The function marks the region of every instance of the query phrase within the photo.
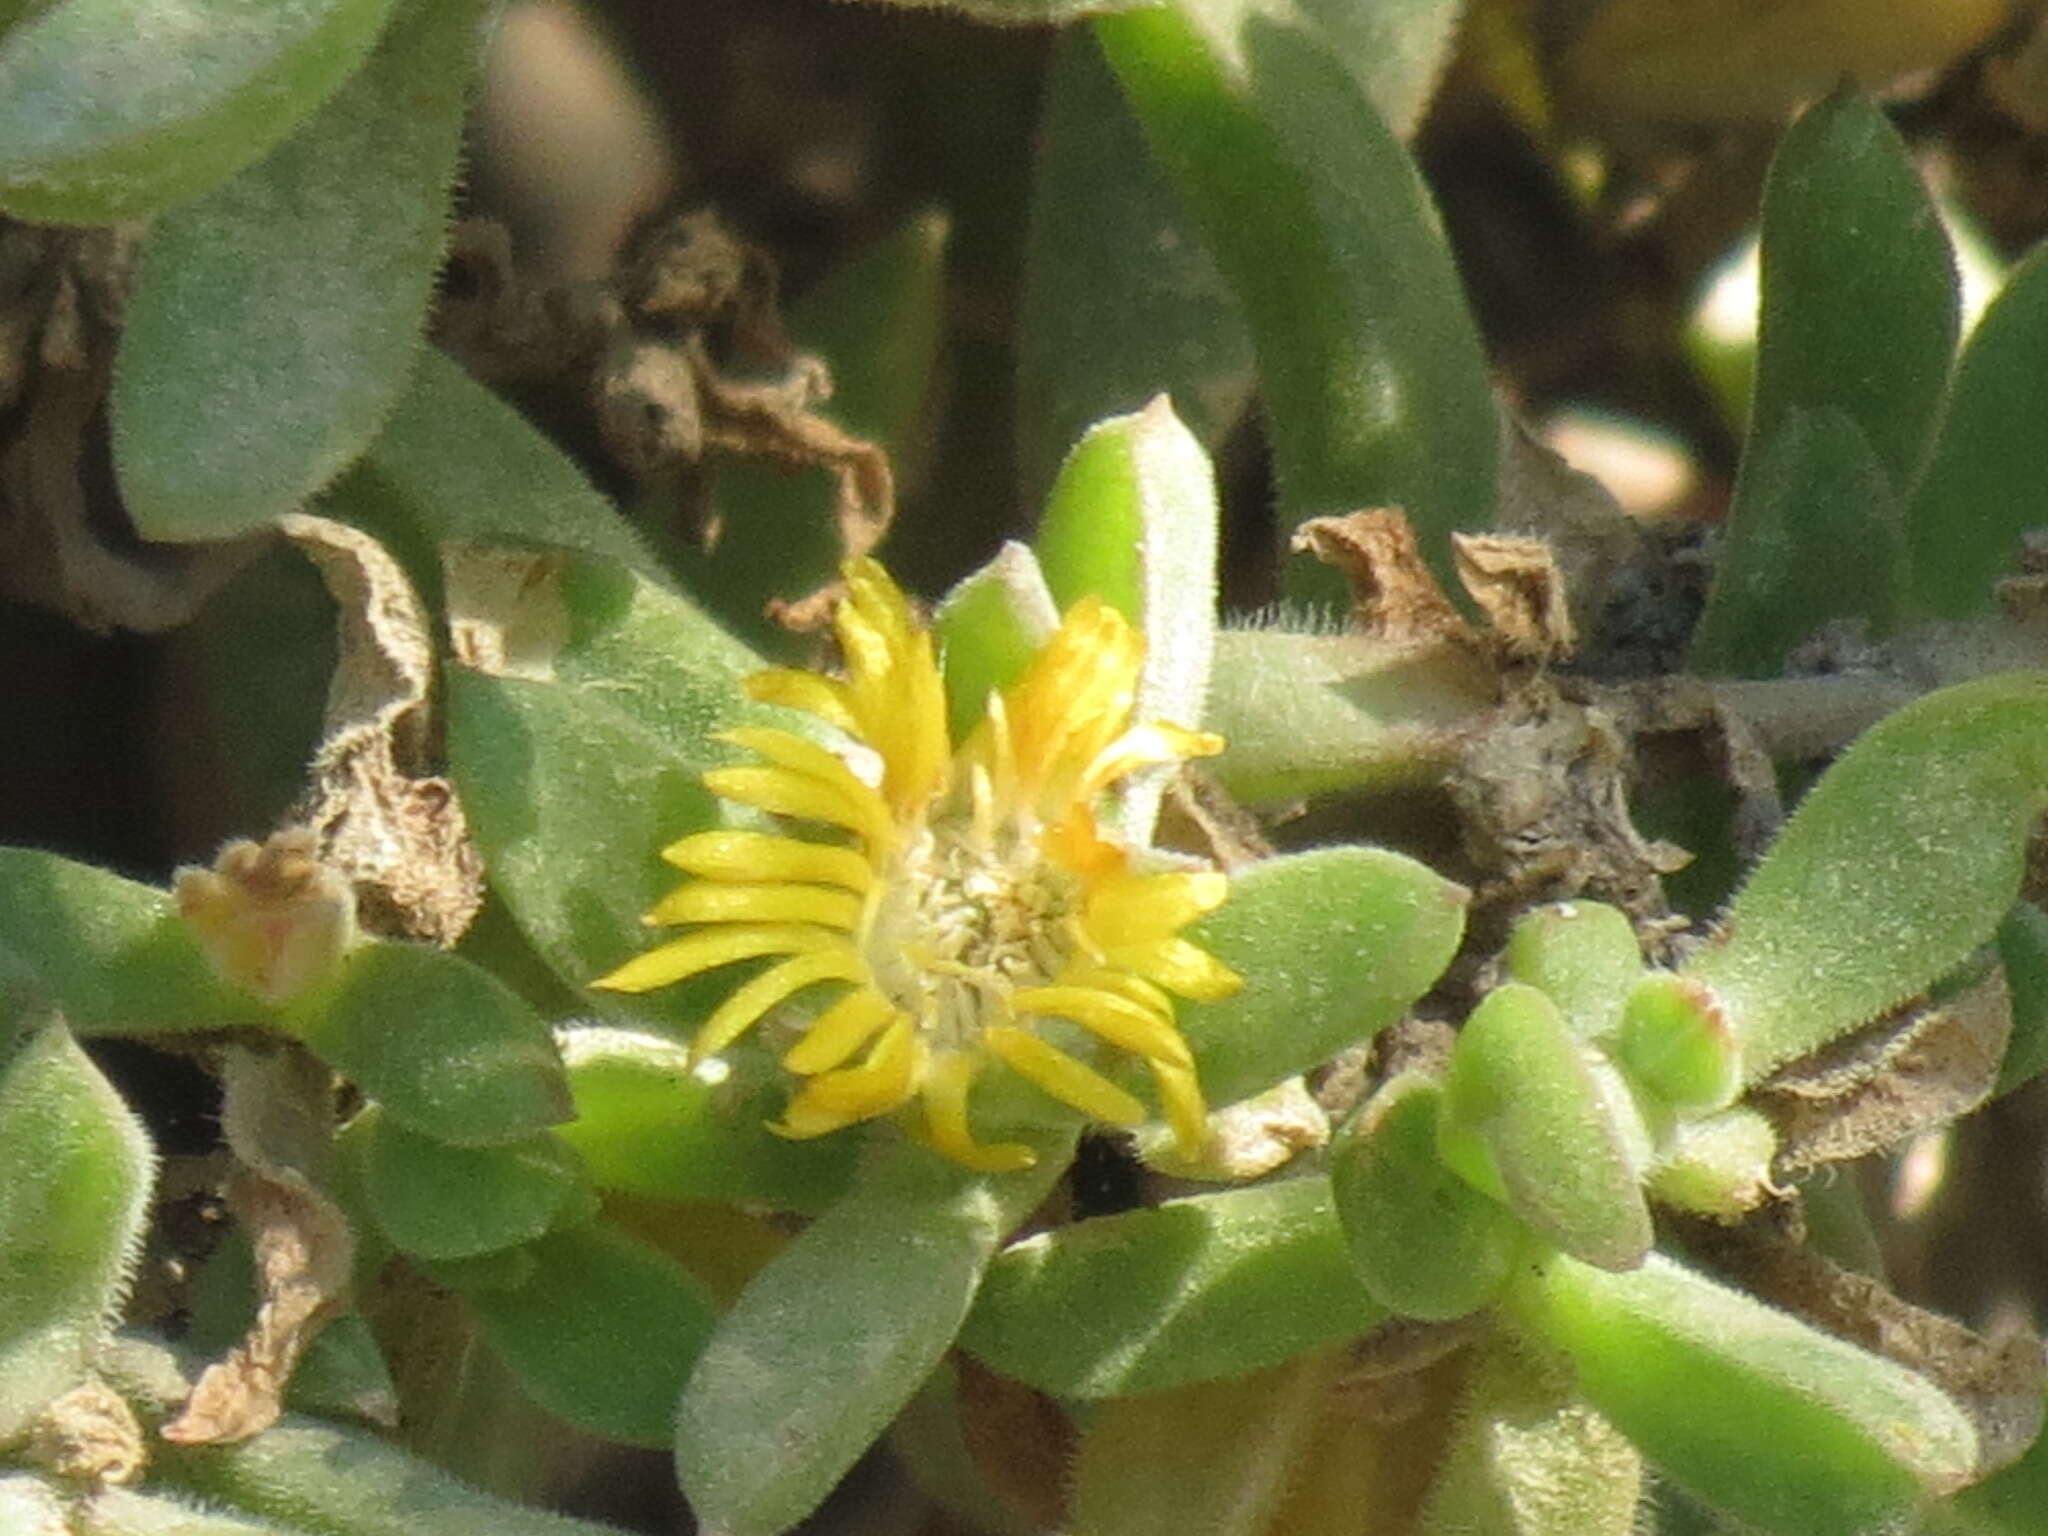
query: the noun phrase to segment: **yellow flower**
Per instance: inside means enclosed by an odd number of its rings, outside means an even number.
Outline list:
[[[839,729],[880,765],[865,775],[814,741],[776,728],[737,728],[721,737],[761,760],[704,774],[716,795],[776,816],[838,829],[845,837],[826,842],[742,829],[688,835],[662,855],[694,878],[657,903],[645,920],[692,930],[630,961],[593,985],[623,992],[647,991],[741,960],[775,956],[776,963],[736,988],[697,1031],[695,1056],[718,1053],[785,1000],[816,986],[838,989],[781,1060],[803,1083],[772,1130],[812,1138],[923,1100],[918,1136],[954,1160],[984,1172],[1023,1169],[1034,1157],[1024,1144],[976,1142],[969,1126],[969,1090],[992,1058],[1092,1119],[1129,1127],[1146,1119],[1145,1105],[1082,1058],[1105,1045],[1144,1059],[1179,1143],[1193,1155],[1204,1140],[1205,1106],[1172,999],[1215,1000],[1236,991],[1241,978],[1178,931],[1225,899],[1226,878],[1216,871],[1137,872],[1127,849],[1101,832],[1092,809],[1104,792],[1137,770],[1221,750],[1221,740],[1162,723],[1130,723],[1145,642],[1118,612],[1091,598],[1077,603],[1018,681],[989,700],[985,718],[954,752],[932,638],[880,564],[862,558],[844,569],[849,594],[835,615],[846,677],[773,669],[747,680],[751,697],[805,711]]]

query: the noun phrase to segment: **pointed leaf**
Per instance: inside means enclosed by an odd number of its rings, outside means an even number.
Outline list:
[[[675,1402],[716,1322],[715,1311],[700,1282],[657,1250],[605,1225],[552,1232],[525,1249],[537,1262],[533,1275],[516,1289],[478,1289],[467,1294],[484,1336],[538,1404],[591,1432],[633,1444],[656,1447],[669,1444]]]
[[[1007,540],[988,563],[956,584],[936,608],[931,623],[942,657],[949,729],[956,742],[965,738],[984,715],[988,696],[1015,681],[1058,627],[1060,613],[1031,547]]]
[[[1929,694],[1875,725],[1853,744],[1814,786],[1729,910],[1720,942],[1699,951],[1682,970],[1712,987],[1743,1050],[1744,1078],[1749,1082],[1897,1005],[1951,971],[1992,935],[2018,893],[2029,831],[2048,800],[2048,673],[2012,673],[1972,681]]]
[[[216,186],[256,159],[304,119],[363,62],[393,0],[72,0],[49,8],[6,35],[0,50],[0,208],[28,220],[55,223],[107,223],[150,213]]]
[[[2044,425],[2043,357],[2048,345],[2048,250],[2038,250],[2018,266],[1978,323],[1957,368],[1946,417],[1906,516],[1914,608],[1929,617],[1962,619],[1994,612],[1993,583],[2016,567],[2022,534],[2041,525],[2048,479],[2039,450]]]
[[[1067,1160],[1059,1145],[1042,1145],[1039,1165],[1026,1173],[979,1179],[915,1146],[880,1147],[851,1192],[758,1273],[710,1340],[677,1408],[675,1448],[680,1482],[699,1521],[730,1536],[775,1536],[811,1512],[886,1426],[945,1354],[1003,1233],[1040,1200]]]
[[[961,1339],[964,1346],[1000,1373],[1056,1394],[1090,1399],[1148,1392],[1259,1369],[1369,1330],[1387,1318],[1386,1310],[1368,1295],[1353,1268],[1327,1179],[1310,1175],[1260,1187],[1171,1201],[1154,1208],[1074,1223],[1012,1244],[992,1266]]]
[[[366,1136],[364,1173],[368,1203],[384,1234],[400,1249],[428,1259],[466,1258],[516,1246],[537,1239],[569,1213],[594,1214],[594,1192],[575,1152],[555,1136],[544,1133],[504,1145],[460,1148],[413,1131],[389,1115],[374,1112]]]
[[[1480,344],[1442,237],[1413,167],[1336,51],[1318,33],[1266,17],[1257,5],[1188,5],[1100,18],[1095,31],[1153,147],[1238,295],[1254,338],[1276,462],[1283,527],[1313,515],[1385,503],[1405,507],[1432,562],[1448,574],[1450,531],[1491,525],[1499,431]],[[1311,584],[1334,598],[1336,581],[1325,576]]]
[[[1902,608],[1907,561],[1897,503],[1871,445],[1850,419],[1832,408],[1810,411],[1793,405],[1752,436],[1729,515],[1727,540],[1687,660],[1696,672],[1752,677],[1777,676],[1795,647],[1832,619],[1862,620],[1875,635],[1891,630]]]
[[[33,972],[80,1033],[148,1033],[228,1027],[262,1022],[273,1014],[267,1004],[219,979],[166,892],[37,850],[0,848],[0,946]]]
[[[1087,427],[1113,413],[1134,411],[1163,391],[1198,439],[1213,452],[1243,413],[1254,385],[1253,348],[1236,300],[1192,228],[1088,29],[1072,29],[1056,44],[1039,131],[1018,330],[1017,439],[1026,504],[1036,504],[1052,483],[1059,465]]]
[[[351,953],[334,988],[297,1005],[301,1037],[308,1046],[411,1129],[461,1146],[486,1146],[518,1142],[573,1113],[561,1064],[545,1022],[530,1007],[488,973],[446,952],[403,942],[379,940]]]
[[[1774,441],[1789,412],[1841,412],[1873,450],[1884,481],[1897,496],[1914,481],[1938,416],[1958,333],[1958,283],[1955,261],[1930,195],[1886,116],[1854,86],[1843,86],[1808,110],[1785,134],[1770,168],[1762,202],[1762,283],[1758,367],[1751,427],[1751,448]]]
[[[1467,892],[1406,857],[1376,848],[1336,847],[1261,861],[1234,875],[1225,905],[1186,932],[1191,940],[1214,953],[1243,977],[1246,985],[1229,999],[1179,1008],[1179,1025],[1195,1056],[1203,1088],[1213,1104],[1233,1103],[1316,1066],[1345,1047],[1363,1041],[1397,1018],[1436,981],[1461,940]]]
[[[1971,1477],[1977,1462],[1977,1436],[1960,1408],[1926,1380],[1654,1254],[1639,1270],[1617,1275],[1559,1256],[1518,1286],[1512,1311],[1519,1325],[1569,1356],[1580,1393],[1668,1476],[1727,1511],[1785,1536],[1866,1533],[1934,1492],[1951,1491]]]
[[[407,382],[444,240],[480,10],[475,0],[406,0],[364,67],[289,139],[233,180],[157,221],[142,254],[116,369],[111,406],[114,450],[124,503],[145,539],[223,538],[251,530],[298,505],[363,451]]]
[[[0,1165],[9,1171],[0,1184],[0,1291],[7,1303],[0,1315],[0,1445],[20,1437],[43,1405],[82,1382],[94,1362],[135,1268],[153,1183],[155,1153],[142,1126],[61,1024],[42,1021],[0,1070]]]

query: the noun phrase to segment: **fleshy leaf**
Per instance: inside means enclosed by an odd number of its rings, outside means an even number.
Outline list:
[[[1035,1205],[1065,1165],[1068,1144],[1042,1143],[1037,1168],[984,1181],[910,1144],[878,1147],[851,1191],[758,1273],[708,1343],[677,1409],[675,1446],[679,1479],[700,1522],[729,1536],[774,1536],[810,1513],[916,1391],[949,1347],[1001,1236]]]
[[[157,221],[143,250],[116,368],[111,407],[114,451],[124,503],[145,539],[227,538],[297,506],[362,451],[407,383],[444,237],[479,17],[477,0],[406,0],[365,66],[290,138],[237,178]]]
[[[1124,1396],[1252,1371],[1367,1331],[1387,1318],[1354,1271],[1327,1178],[1308,1176],[1257,1187],[1167,1202],[1158,1207],[1074,1223],[1015,1243],[993,1263],[962,1337],[963,1345],[1001,1373],[1053,1393],[1084,1398]]]
[[[1398,1314],[1432,1320],[1462,1317],[1487,1304],[1498,1293],[1528,1241],[1524,1226],[1506,1207],[1457,1176],[1437,1153],[1442,1088],[1419,1074],[1403,1074],[1380,1087],[1331,1150],[1330,1176],[1336,1208],[1360,1277],[1375,1300]]]
[[[2010,993],[2012,1029],[1994,1092],[2002,1094],[2020,1086],[2048,1068],[2048,915],[2031,902],[2018,902],[2000,925],[1995,939]]]
[[[1254,385],[1253,348],[1234,297],[1191,228],[1089,31],[1073,28],[1055,46],[1040,125],[1018,329],[1018,449],[1026,498],[1034,504],[1051,485],[1059,465],[1088,425],[1166,392],[1196,438],[1212,450],[1243,413]]]
[[[1940,410],[1959,326],[1956,264],[1930,194],[1885,115],[1854,86],[1844,86],[1812,107],[1786,132],[1770,168],[1762,204],[1759,352],[1751,430],[1752,444],[1772,442],[1787,412],[1836,410],[1853,423],[1874,452],[1892,492],[1901,495],[1916,477]],[[1873,313],[1886,316],[1882,327],[1869,323]]]
[[[1854,742],[1815,785],[1729,909],[1721,941],[1698,952],[1683,969],[1712,987],[1742,1048],[1746,1082],[1876,1017],[1949,973],[1993,934],[2019,890],[2028,832],[2048,801],[2048,673],[2011,673],[1979,679],[1929,694],[1883,720]]]
[[[1089,429],[1063,463],[1038,526],[1033,545],[1056,603],[1063,611],[1090,594],[1118,610],[1146,634],[1146,653],[1134,715],[1141,720],[1168,720],[1194,729],[1201,721],[1214,645],[1218,508],[1209,457],[1161,395],[1136,413],[1101,421]]]
[[[463,1259],[533,1241],[562,1220],[566,1211],[594,1215],[594,1194],[575,1152],[557,1137],[545,1132],[512,1143],[483,1147],[457,1147],[408,1129],[401,1121],[373,1110],[363,1172],[369,1206],[385,1235],[400,1249],[428,1259]]]
[[[265,1521],[212,1510],[159,1493],[116,1487],[102,1488],[79,1508],[68,1526],[54,1528],[75,1536],[296,1536],[295,1530]]]
[[[1913,607],[1929,617],[1962,619],[1991,613],[1993,581],[2014,569],[2023,533],[2040,525],[2048,480],[2039,452],[2041,359],[2048,344],[2048,251],[2038,250],[2018,266],[1978,323],[1957,367],[1946,417],[1906,514]]]
[[[1703,1111],[1723,1108],[1733,1100],[1740,1088],[1740,1051],[1712,999],[1698,983],[1668,973],[1654,972],[1644,975],[1627,994],[1620,1034],[1614,1045],[1615,1059],[1633,1082],[1663,1104],[1682,1110]]]
[[[1849,417],[1832,408],[1810,411],[1794,405],[1752,436],[1729,517],[1729,534],[1689,652],[1689,666],[1698,672],[1755,677],[1777,676],[1794,647],[1832,619],[1861,620],[1880,635],[1893,626],[1903,602],[1905,558],[1897,501],[1872,446]]]
[[[722,1202],[817,1212],[843,1192],[851,1169],[848,1149],[830,1138],[795,1142],[767,1131],[792,1092],[789,1077],[754,1053],[731,1052],[712,1070],[692,1071],[687,1048],[667,1038],[607,1027],[580,1027],[559,1034],[577,1115],[555,1134],[581,1154],[597,1187],[674,1202]]]
[[[1356,636],[1299,634],[1272,630],[1223,630],[1217,634],[1207,724],[1226,739],[1225,751],[1210,766],[1228,792],[1250,804],[1288,801],[1338,789],[1376,790],[1435,786],[1456,761],[1462,729],[1477,712],[1494,707],[1497,686],[1488,674],[1455,650],[1376,647]]]
[[[442,588],[441,544],[446,541],[569,547],[651,573],[654,564],[639,537],[564,454],[504,402],[434,347],[420,349],[408,384],[379,435],[351,470],[329,487],[314,510],[374,534],[394,554],[429,605],[439,607]]]
[[[1593,1041],[1608,1033],[1619,1023],[1624,1000],[1644,970],[1642,956],[1631,922],[1618,908],[1599,902],[1571,901],[1538,907],[1520,917],[1511,931],[1504,957],[1511,978],[1544,991],[1564,1015],[1576,1038]]]
[[[659,1251],[606,1225],[552,1232],[524,1250],[537,1261],[531,1277],[514,1289],[478,1289],[467,1293],[484,1335],[534,1400],[554,1413],[598,1435],[656,1448],[669,1444],[675,1402],[717,1320],[709,1296],[695,1278]]]
[[[789,307],[785,322],[794,345],[821,357],[831,370],[832,392],[819,413],[855,435],[889,450],[899,492],[912,479],[944,330],[946,258],[951,222],[944,213],[929,209],[850,257]],[[769,601],[800,599],[833,581],[846,550],[836,523],[832,477],[814,468],[792,475],[783,465],[728,462],[718,468],[712,500],[722,522],[712,547],[679,546],[673,557],[690,586],[741,636],[771,652],[788,649],[789,635],[766,616]]]
[[[1246,980],[1231,998],[1179,1008],[1180,1029],[1194,1053],[1203,1087],[1212,1104],[1234,1103],[1318,1064],[1395,1020],[1436,981],[1462,938],[1466,891],[1405,856],[1369,847],[1334,847],[1261,861],[1233,875],[1226,904],[1187,931],[1187,938],[1214,953]]]
[[[351,953],[335,986],[295,1006],[300,1036],[309,1047],[412,1130],[461,1146],[487,1146],[518,1142],[573,1113],[562,1068],[546,1024],[524,1001],[489,974],[449,953],[410,943],[379,940]]]
[[[108,223],[154,212],[223,182],[279,141],[357,69],[371,48],[393,0],[69,0],[22,24],[0,42],[0,208],[28,220],[52,223]]]
[[[1949,1492],[1969,1479],[1977,1465],[1977,1436],[1961,1409],[1925,1379],[1682,1268],[1655,1254],[1639,1269],[1616,1275],[1559,1255],[1514,1291],[1511,1310],[1519,1325],[1568,1356],[1582,1397],[1617,1426],[1663,1473],[1726,1511],[1784,1536],[1867,1533],[1934,1492]]]
[[[963,739],[984,716],[988,695],[1015,682],[1059,624],[1059,610],[1031,547],[1007,540],[988,563],[956,584],[936,608],[931,623],[941,651],[950,731],[956,741]]]
[[[0,1184],[0,1328],[0,1445],[19,1437],[44,1403],[80,1384],[95,1361],[135,1266],[154,1178],[154,1150],[142,1126],[60,1023],[42,1021],[0,1069],[0,1166],[9,1171]]]
[[[1499,432],[1482,352],[1452,264],[1416,172],[1338,52],[1317,32],[1269,17],[1255,4],[1154,9],[1100,18],[1095,31],[1153,147],[1242,303],[1258,355],[1285,527],[1313,515],[1371,505],[1401,504],[1439,572],[1450,570],[1449,533],[1491,524]],[[1317,594],[1334,598],[1337,582],[1318,570],[1308,581]]]
[[[272,1016],[270,1007],[218,977],[166,892],[37,850],[0,848],[0,946],[35,974],[79,1033],[149,1033],[228,1027],[262,1022]]]
[[[1439,1142],[1447,1162],[1477,1188],[1498,1196],[1542,1237],[1591,1263],[1614,1269],[1632,1268],[1648,1250],[1653,1234],[1623,1129],[1615,1124],[1615,1110],[1559,1010],[1546,994],[1518,982],[1490,992],[1461,1027],[1445,1077]]]

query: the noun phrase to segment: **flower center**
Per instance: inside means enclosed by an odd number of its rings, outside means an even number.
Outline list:
[[[1079,908],[1082,890],[1080,878],[1047,861],[1030,839],[1000,833],[992,843],[961,828],[920,829],[908,840],[885,878],[885,890],[865,937],[868,963],[879,988],[915,1019],[930,1044],[947,1049],[974,1045],[1008,991],[1049,982],[1062,970],[1072,950],[1067,919]]]

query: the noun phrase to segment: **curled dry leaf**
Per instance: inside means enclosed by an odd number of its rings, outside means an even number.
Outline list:
[[[1771,1119],[1781,1142],[1773,1168],[1780,1179],[1791,1180],[1827,1163],[1845,1161],[1896,1146],[1915,1135],[1950,1123],[1987,1099],[1995,1083],[2013,1020],[2004,971],[1994,966],[1983,978],[1941,1003],[1922,1003],[1893,1013],[1780,1070],[1753,1088],[1748,1101]]]
[[[345,1309],[354,1251],[353,1236],[340,1209],[310,1181],[305,1171],[321,1153],[331,1133],[331,1079],[325,1068],[295,1045],[258,1051],[230,1046],[222,1056],[223,1134],[243,1169],[228,1183],[227,1202],[247,1234],[254,1252],[258,1297],[257,1315],[246,1337],[223,1359],[205,1368],[179,1412],[159,1431],[167,1441],[182,1445],[232,1443],[252,1437],[276,1422],[292,1371],[317,1332]]]
[[[21,1453],[26,1462],[67,1481],[98,1486],[128,1484],[140,1477],[148,1462],[147,1446],[141,1426],[126,1400],[103,1382],[93,1380],[81,1384],[45,1405],[34,1423]]]
[[[363,925],[374,931],[452,946],[467,929],[482,903],[483,870],[454,790],[445,778],[426,771],[435,750],[429,696],[433,672],[432,648],[422,607],[396,561],[374,538],[343,524],[305,514],[287,514],[279,527],[318,567],[340,609],[338,632],[340,655],[328,700],[325,737],[311,764],[312,784],[296,818],[314,834],[323,861],[341,870],[355,883]]]
[[[1411,525],[1400,508],[1386,507],[1306,520],[1298,527],[1291,541],[1293,549],[1307,552],[1341,572],[1352,592],[1352,625],[1375,639],[1421,647],[1447,645],[1470,647],[1476,644],[1476,635],[1448,599],[1423,560]]]
[[[1452,542],[1458,578],[1487,617],[1494,637],[1510,660],[1543,663],[1573,651],[1577,637],[1566,595],[1565,581],[1547,545],[1541,539],[1503,534],[1471,535],[1453,533]]]

